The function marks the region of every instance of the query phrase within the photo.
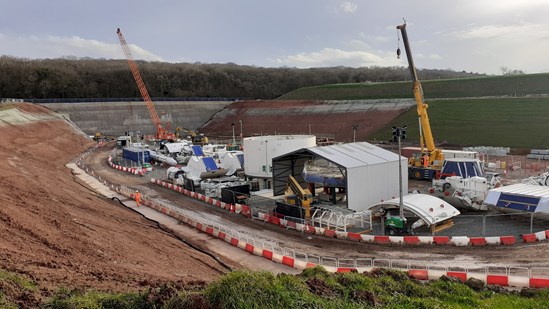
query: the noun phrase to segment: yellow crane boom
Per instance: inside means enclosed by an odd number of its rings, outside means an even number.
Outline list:
[[[436,172],[441,170],[444,159],[444,156],[441,149],[436,148],[433,135],[431,129],[427,110],[429,105],[425,103],[422,87],[418,77],[416,69],[414,64],[406,30],[406,23],[395,27],[401,32],[411,75],[412,76],[414,97],[417,105],[417,112],[419,119],[419,125],[421,154],[420,155],[409,158],[409,176],[418,179],[431,179],[436,176]]]

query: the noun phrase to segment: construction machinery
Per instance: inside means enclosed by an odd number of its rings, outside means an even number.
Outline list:
[[[424,97],[422,87],[415,68],[409,43],[406,30],[406,23],[396,27],[401,33],[412,78],[413,84],[413,91],[417,107],[417,112],[419,119],[420,145],[421,153],[415,154],[408,159],[409,177],[416,179],[426,179],[430,180],[437,177],[437,173],[441,170],[444,160],[444,156],[441,149],[436,148],[433,135],[431,129],[427,112],[428,106],[424,101]],[[400,57],[400,47],[397,50],[397,56]]]
[[[186,136],[188,136],[193,143],[199,144],[203,145],[208,144],[209,141],[207,137],[202,133],[196,133],[195,131],[185,128],[181,127],[177,127],[175,131],[175,134],[176,138],[181,138],[184,134],[181,133],[183,132],[187,133]]]
[[[119,27],[117,33],[123,50],[126,57],[133,76],[136,82],[140,92],[146,105],[156,129],[156,139],[165,140],[169,140],[174,141],[176,138],[174,133],[169,132],[169,125],[166,126],[167,128],[163,126],[153,104],[146,87],[143,81],[140,73],[136,63],[124,38]]]
[[[311,213],[310,208],[313,197],[309,189],[303,189],[297,180],[291,175],[288,178],[286,194],[285,195],[287,204],[301,206],[305,211],[305,219],[307,222],[310,221]]]

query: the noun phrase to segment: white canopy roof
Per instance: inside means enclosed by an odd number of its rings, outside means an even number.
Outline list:
[[[431,195],[423,194],[409,194],[404,196],[403,197],[403,209],[410,211],[417,215],[426,222],[429,226],[456,216],[461,213],[453,206],[441,199]],[[399,207],[399,197],[372,205],[367,209],[373,212],[383,206]]]
[[[392,152],[366,142],[355,142],[357,143],[340,144],[318,147],[311,147],[307,148],[308,151],[316,154],[330,161],[347,168],[359,167],[366,165],[371,165],[397,161],[398,162],[399,158],[398,154]]]

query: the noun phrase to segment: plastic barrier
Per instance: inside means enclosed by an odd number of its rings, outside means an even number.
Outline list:
[[[419,242],[422,244],[433,244],[434,242],[434,240],[432,236],[418,236]]]
[[[288,221],[287,224],[287,228],[297,229],[297,225],[296,222],[292,221]]]
[[[273,252],[268,250],[263,249],[262,256],[263,257],[269,260],[272,260],[273,258]]]
[[[324,232],[324,236],[332,238],[336,236],[336,231],[334,230],[325,229]]]
[[[403,236],[404,244],[412,245],[416,245],[420,243],[420,240],[418,236]]]
[[[294,267],[294,258],[289,257],[287,256],[283,256],[282,259],[282,264],[288,266],[292,268]]]
[[[414,278],[418,280],[427,280],[429,279],[428,272],[427,270],[411,269],[409,270],[408,271],[408,276],[412,278]]]
[[[458,272],[448,271],[446,275],[449,277],[457,278],[458,279],[463,282],[465,282],[467,279],[467,273],[465,272]]]
[[[274,216],[270,216],[269,218],[269,222],[272,224],[276,225],[280,225],[280,220],[279,218]]]
[[[535,278],[533,277],[529,279],[529,287],[534,288],[549,288],[549,278]]]
[[[536,239],[539,241],[547,240],[546,239],[546,235],[545,231],[542,231],[534,233],[536,235]]]
[[[325,229],[320,227],[314,227],[315,231],[314,234],[319,235],[324,235],[324,233]]]
[[[313,226],[309,225],[305,225],[304,230],[305,233],[311,235],[315,233],[315,228]]]
[[[469,237],[463,236],[456,236],[451,238],[451,242],[456,246],[467,246],[469,243]]]
[[[375,236],[373,235],[361,235],[361,238],[363,242],[368,242],[373,243],[375,240]]]
[[[336,271],[338,273],[348,273],[355,272],[358,271],[354,268],[344,267],[338,267]]]
[[[433,243],[437,245],[444,245],[449,244],[450,240],[448,236],[433,236]]]
[[[348,234],[347,232],[335,231],[335,238],[340,239],[346,239],[344,240],[348,239]]]
[[[508,285],[512,287],[514,287],[525,288],[530,286],[529,279],[529,278],[517,276],[508,276]]]
[[[483,237],[470,237],[469,240],[472,246],[486,246],[487,244],[487,242],[485,238]]]
[[[245,247],[245,251],[246,251],[253,254],[254,252],[254,246],[250,244],[246,243]]]
[[[488,285],[492,285],[509,286],[509,277],[506,275],[492,275],[488,274],[486,277],[486,282]]]
[[[389,236],[381,235],[374,235],[374,243],[381,244],[389,244],[390,242]]]
[[[348,239],[353,241],[357,241],[357,242],[361,240],[361,235],[357,233],[353,233],[349,232],[348,235]]]
[[[303,270],[310,267],[308,262],[297,259],[295,259],[294,262],[294,268],[298,269]],[[313,264],[314,266],[311,267],[317,266]]]
[[[523,242],[528,243],[532,243],[537,241],[537,239],[536,234],[522,234]]]

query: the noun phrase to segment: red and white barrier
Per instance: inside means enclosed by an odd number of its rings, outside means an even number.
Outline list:
[[[112,163],[112,158],[110,155],[108,158],[108,162],[109,164],[112,168],[126,172],[128,172],[135,175],[142,176],[144,175],[143,169],[135,168],[128,168]]]
[[[275,217],[265,213],[258,213],[258,218],[263,221],[289,229],[295,229],[303,233],[360,242],[367,242],[379,244],[425,245],[443,245],[466,246],[507,245],[513,245],[517,242],[515,236],[476,237],[458,236],[449,237],[447,236],[398,236],[376,235],[367,235],[350,232],[346,232],[333,230],[327,228],[317,227]],[[240,214],[248,218],[252,217],[251,210],[249,206],[241,204],[229,204],[201,194],[196,192],[189,191],[179,186],[151,178],[151,182],[213,205],[225,209],[230,212]],[[522,235],[523,242],[527,243],[546,240],[549,239],[549,229],[535,233]]]
[[[294,257],[280,254],[267,249],[261,248],[216,229],[215,227],[204,224],[174,211],[168,207],[162,206],[144,199],[143,204],[162,212],[179,220],[195,228],[200,231],[224,241],[233,246],[241,249],[249,253],[289,267],[301,270],[317,266],[317,264],[301,260]],[[549,288],[549,278],[537,276],[534,269],[531,270],[531,276],[512,276],[507,274],[493,273],[469,273],[466,271],[450,271],[435,269],[417,269],[413,268],[407,270],[408,275],[418,280],[434,280],[439,278],[444,275],[451,277],[457,278],[461,281],[465,281],[469,278],[474,278],[482,281],[486,284],[515,287],[544,288]],[[339,232],[339,236],[351,240],[359,239],[359,241],[381,243],[389,243],[402,242],[406,244],[431,243],[436,243],[437,239],[426,237],[397,237],[366,235],[362,235],[355,233],[343,233]],[[342,273],[371,271],[374,268],[365,266],[359,267],[325,266],[321,266],[330,272],[338,272]],[[453,243],[475,241],[476,238],[460,237],[455,237],[451,239]],[[277,218],[266,214],[258,213],[258,217],[267,222],[273,218]],[[479,239],[478,242],[492,243],[496,244],[496,238],[491,239],[487,238]],[[302,231],[308,231],[310,226],[301,224],[300,227]],[[444,243],[448,239],[443,237],[437,241]],[[324,234],[329,230],[324,229]],[[131,197],[133,193],[127,194]],[[278,222],[280,225],[281,219]]]

